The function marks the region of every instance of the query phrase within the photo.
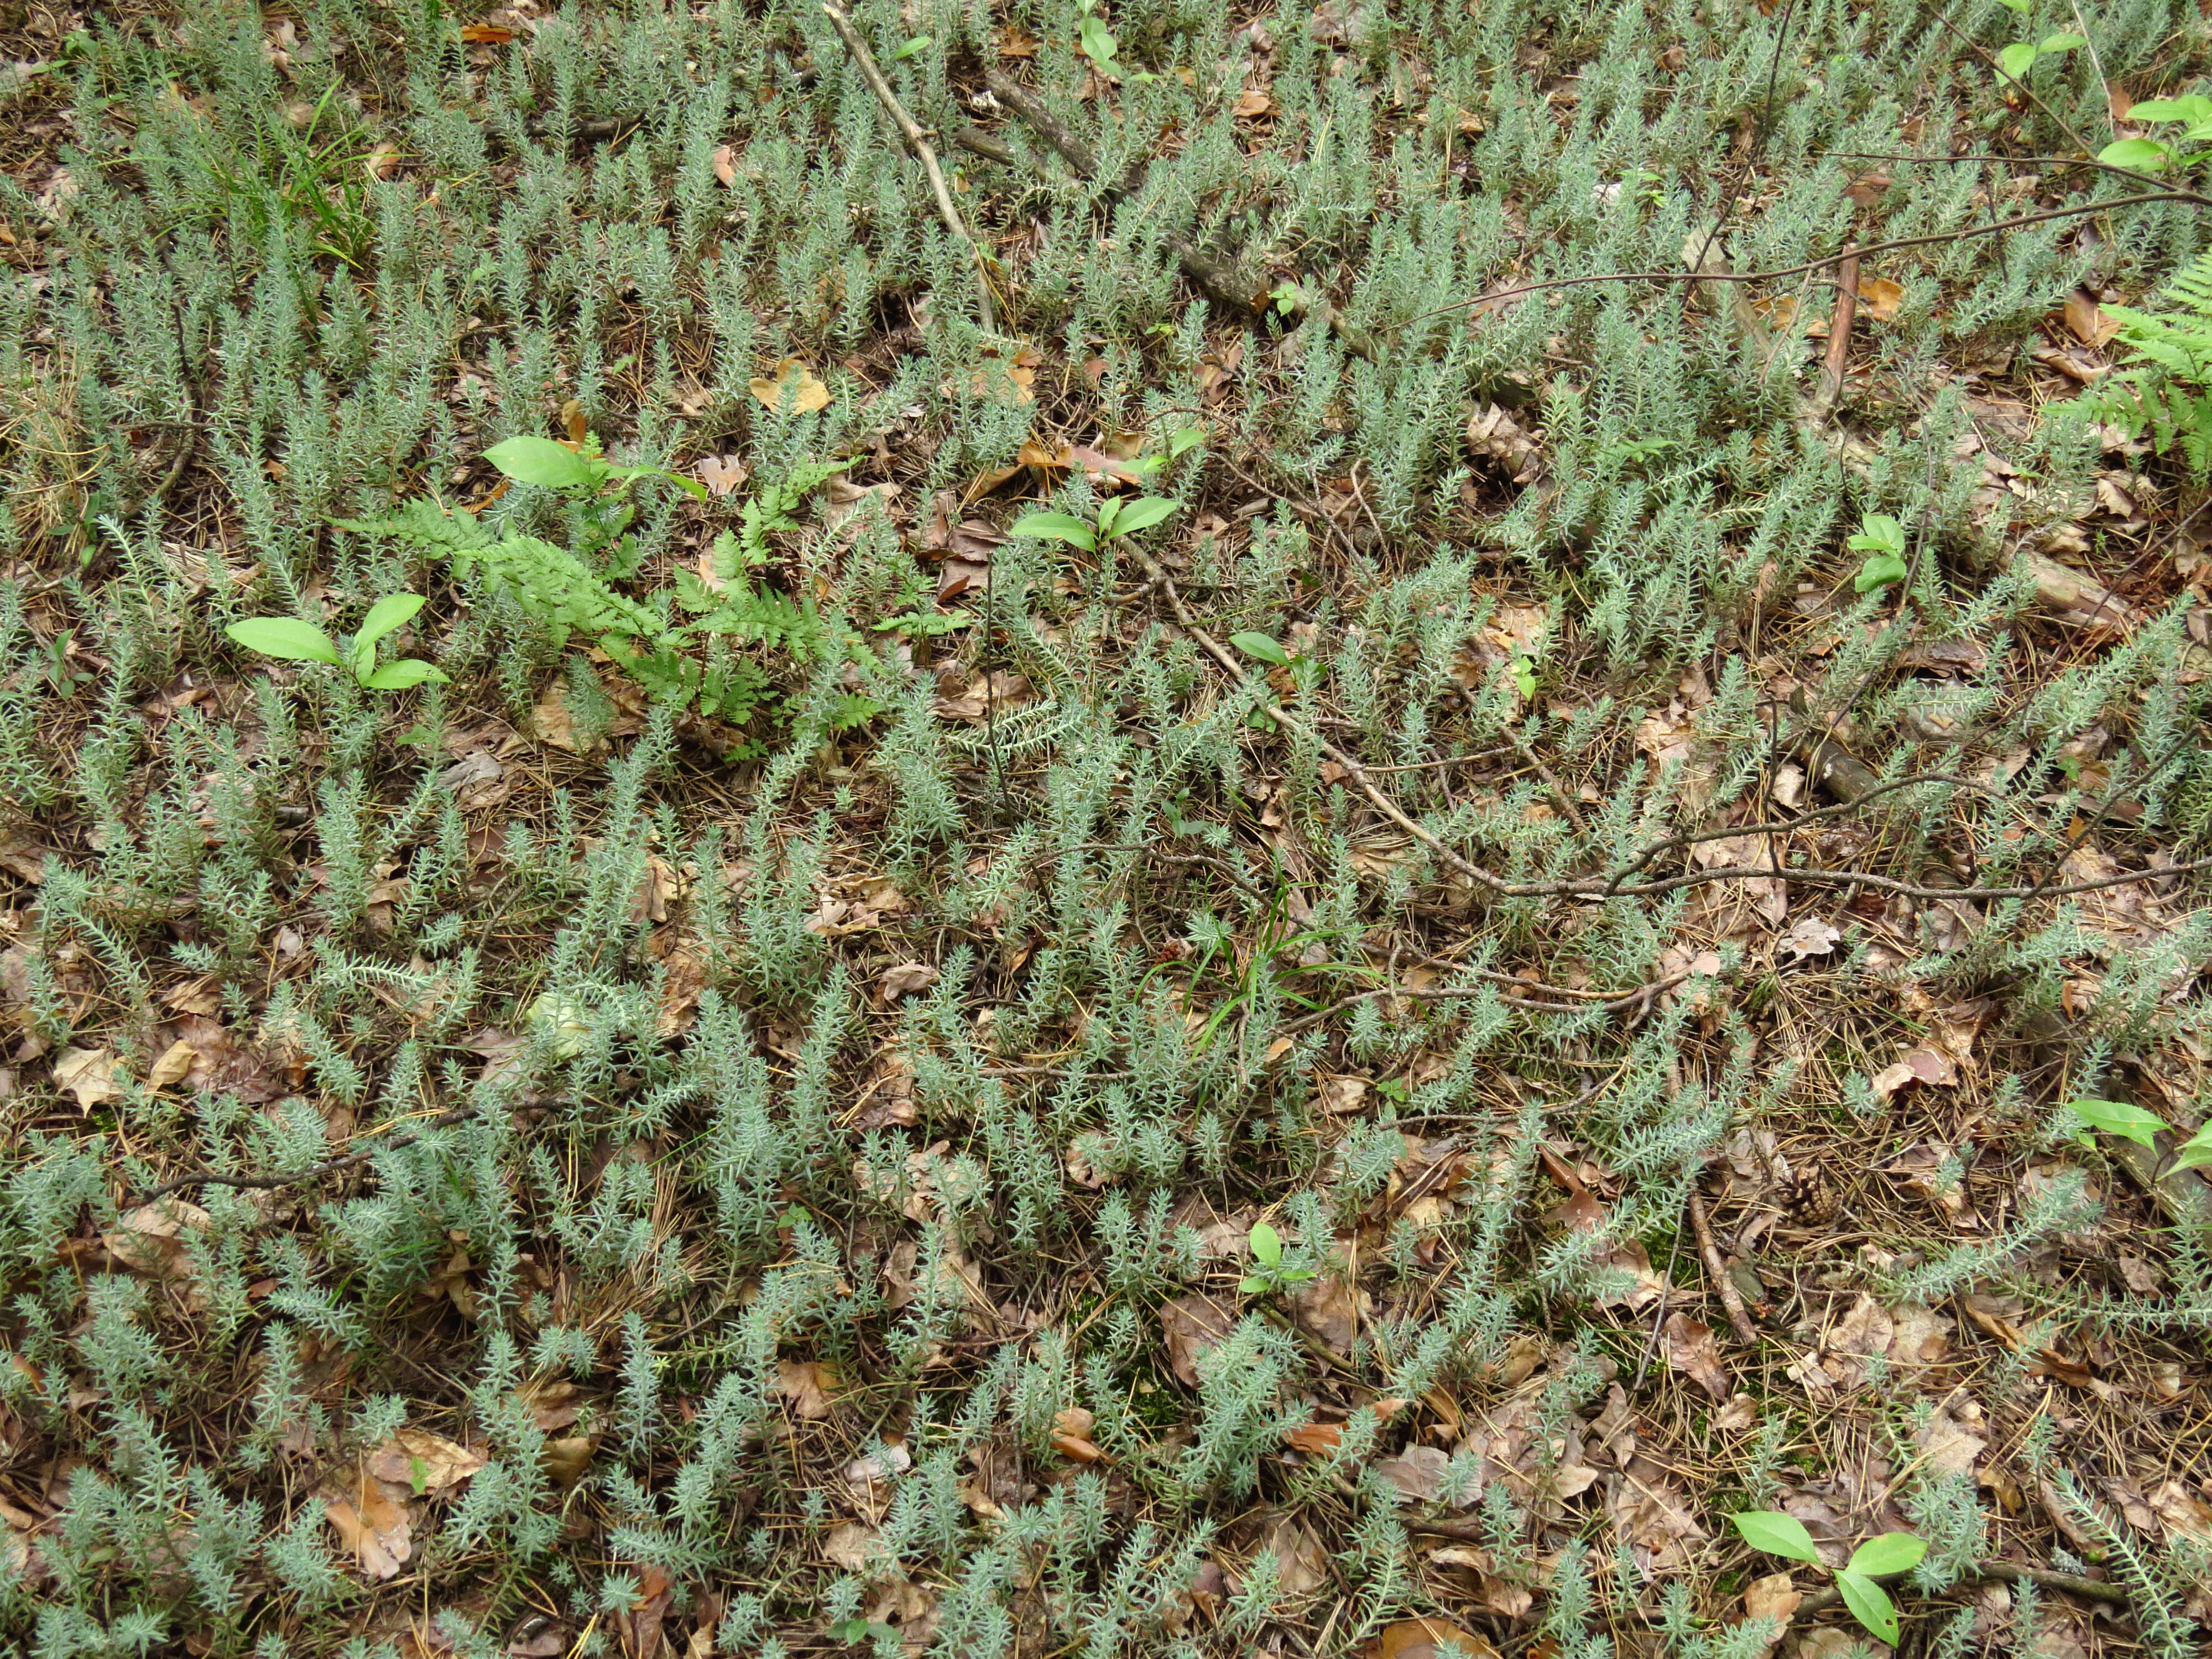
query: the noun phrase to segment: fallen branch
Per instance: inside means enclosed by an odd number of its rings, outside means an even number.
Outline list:
[[[237,1176],[205,1172],[179,1177],[152,1188],[140,1201],[142,1206],[176,1192],[211,1186],[241,1190],[270,1190],[308,1183],[366,1163],[380,1152],[397,1151],[412,1145],[430,1131],[476,1116],[477,1107],[473,1103],[447,1109],[424,1121],[419,1128],[386,1141],[346,1154],[288,1175]]]
[[[1955,231],[1898,239],[1857,246],[1791,266],[1746,272],[1700,268],[1696,270],[1615,272],[1552,279],[1486,293],[1415,315],[1408,323],[1417,323],[1462,310],[1542,292],[1585,286],[1636,282],[1694,283],[1710,282],[1740,283],[1775,280],[1824,270],[1847,260],[1897,250],[1945,244],[2116,209],[2166,202],[2200,204],[2205,199],[2194,191],[2168,190],[2045,210]]]
[[[1095,151],[1055,117],[1033,92],[994,66],[986,69],[986,81],[993,94],[1035,131],[1076,175],[1087,182],[1095,180],[1100,166]],[[1272,295],[1255,295],[1231,267],[1205,253],[1187,240],[1171,234],[1163,239],[1188,277],[1217,306],[1248,316],[1258,316],[1273,299]],[[1352,352],[1371,362],[1380,362],[1380,350],[1370,337],[1346,323],[1324,297],[1300,291],[1288,301],[1290,313],[1310,317],[1334,332]],[[955,140],[974,153],[1009,163],[1012,155],[1006,147],[978,133],[981,143],[971,142],[968,129]],[[1119,184],[1108,186],[1105,195],[1109,203],[1117,203],[1131,193],[1141,174],[1133,173]]]
[[[1616,878],[1588,878],[1537,883],[1510,882],[1473,863],[1407,813],[1376,785],[1358,760],[1322,737],[1317,730],[1263,695],[1255,699],[1256,708],[1286,731],[1303,737],[1342,769],[1347,779],[1389,820],[1430,850],[1449,867],[1501,898],[1585,896],[1598,898],[1656,896],[1710,883],[1756,879],[1831,889],[1855,886],[1918,900],[1979,902],[2007,899],[2066,896],[2212,869],[2212,857],[2071,884],[1980,887],[1937,887],[1859,871],[1835,872],[1738,865],[1625,885]],[[1249,681],[1244,665],[1200,625],[1172,580],[1156,561],[1138,554],[1150,584],[1165,593],[1181,626],[1237,681]]]
[[[1715,1291],[1723,1306],[1737,1339],[1747,1347],[1757,1347],[1759,1335],[1750,1319],[1741,1293],[1736,1290],[1729,1275],[1715,1241],[1702,1196],[1692,1185],[1687,1199],[1689,1212],[1699,1250]]]
[[[824,3],[823,9],[878,99],[894,122],[908,146],[920,161],[932,188],[941,219],[955,238],[969,246],[978,269],[978,306],[981,325],[986,334],[997,332],[990,292],[990,275],[987,258],[965,226],[953,202],[934,150],[921,126],[906,110],[877,65],[867,46],[853,26],[848,15],[834,4]]]

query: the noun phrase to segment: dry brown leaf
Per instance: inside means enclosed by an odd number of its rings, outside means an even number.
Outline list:
[[[736,155],[732,147],[726,144],[717,148],[712,157],[714,173],[720,182],[726,186],[733,186],[736,176]]]
[[[1638,1455],[1632,1458],[1627,1468],[1609,1479],[1605,1510],[1618,1535],[1635,1550],[1640,1565],[1650,1571],[1678,1571],[1687,1566],[1695,1545],[1708,1536],[1661,1465]]]
[[[1972,1470],[1987,1443],[1985,1439],[1969,1431],[1982,1426],[1979,1407],[1961,1390],[1938,1407],[1927,1423],[1913,1435],[1923,1468],[1938,1474],[1958,1474]]]
[[[1389,1480],[1406,1499],[1425,1502],[1433,1498],[1450,1461],[1447,1453],[1435,1446],[1412,1445],[1394,1457],[1380,1460],[1374,1464],[1375,1472]]]
[[[1338,1261],[1322,1268],[1320,1277],[1301,1287],[1293,1301],[1297,1322],[1320,1340],[1340,1353],[1348,1350],[1353,1342],[1365,1298]]]
[[[586,1471],[599,1439],[593,1436],[577,1436],[550,1440],[545,1446],[543,1462],[549,1477],[563,1491],[572,1488],[579,1483]]]
[[[1285,1443],[1292,1449],[1310,1455],[1326,1455],[1334,1451],[1341,1441],[1344,1425],[1340,1423],[1309,1421],[1289,1431],[1285,1436]]]
[[[1800,915],[1778,942],[1795,959],[1828,955],[1841,939],[1841,931],[1816,915]]]
[[[343,1495],[327,1500],[325,1514],[364,1575],[380,1582],[395,1577],[411,1554],[411,1527],[406,1510],[386,1493],[380,1483],[365,1474],[349,1481]]]
[[[549,1432],[574,1425],[579,1414],[578,1386],[568,1379],[548,1379],[524,1384],[515,1391],[515,1399],[530,1413],[536,1426],[542,1431]]]
[[[1161,1308],[1159,1316],[1164,1340],[1172,1371],[1187,1387],[1197,1387],[1199,1359],[1225,1338],[1236,1322],[1232,1310],[1213,1298],[1199,1293],[1170,1301]]]
[[[781,409],[787,398],[794,412],[819,412],[833,400],[826,384],[815,375],[811,368],[795,357],[782,359],[776,365],[773,377],[751,379],[748,389],[763,405],[772,411]]]
[[[191,1266],[182,1244],[185,1232],[206,1230],[211,1219],[205,1210],[173,1195],[132,1209],[119,1217],[117,1228],[102,1234],[102,1242],[112,1255],[127,1268],[151,1275],[190,1274]]]
[[[916,961],[909,961],[886,970],[879,983],[879,1002],[886,1006],[907,995],[926,990],[938,981],[939,974],[936,967]]]
[[[1953,1086],[1958,1082],[1957,1068],[1950,1058],[1935,1048],[1914,1048],[1869,1080],[1875,1092],[1885,1099],[1906,1086]]]
[[[1786,1624],[1803,1599],[1804,1593],[1796,1589],[1790,1572],[1781,1572],[1758,1579],[1747,1588],[1742,1599],[1747,1617],[1770,1619]]]
[[[1294,1598],[1310,1595],[1328,1582],[1328,1554],[1318,1537],[1301,1522],[1289,1516],[1278,1516],[1267,1528],[1261,1547],[1275,1557],[1279,1566],[1278,1583],[1284,1593]]]
[[[2078,286],[2064,301],[2063,314],[2067,326],[2085,346],[2100,349],[2118,334],[2120,324],[2103,312],[2094,295]]]
[[[2212,1541],[2212,1508],[2178,1480],[2169,1479],[2149,1492],[2148,1503],[2166,1528],[2202,1540]]]
[[[802,1420],[817,1421],[826,1419],[834,1413],[834,1400],[841,1387],[836,1366],[824,1362],[779,1359],[775,1392],[791,1402],[793,1413]]]
[[[1455,1623],[1432,1615],[1396,1621],[1384,1627],[1360,1652],[1360,1659],[1440,1659],[1454,1650],[1473,1659],[1497,1659],[1497,1650],[1486,1638],[1473,1633]]]
[[[368,1473],[380,1481],[389,1482],[419,1497],[440,1495],[465,1484],[487,1462],[485,1456],[456,1443],[423,1431],[404,1427],[371,1454],[367,1463]]]
[[[512,28],[498,25],[475,23],[461,26],[459,36],[464,43],[479,45],[501,45],[510,43],[515,37]]]
[[[1861,277],[1857,287],[1859,315],[1875,321],[1886,322],[1896,317],[1904,293],[1901,284],[1890,279],[1876,277]]]
[[[875,1528],[856,1522],[846,1522],[831,1529],[823,1543],[823,1553],[830,1561],[851,1571],[861,1571],[872,1558],[880,1553],[880,1534]]]
[[[1233,106],[1233,114],[1239,118],[1256,118],[1267,116],[1273,112],[1274,105],[1267,91],[1258,87],[1248,87],[1240,95]]]
[[[1344,1075],[1340,1076],[1323,1076],[1319,1080],[1319,1090],[1322,1109],[1332,1115],[1343,1115],[1360,1111],[1367,1092],[1368,1081],[1363,1077]]]
[[[749,471],[735,455],[714,455],[702,458],[694,465],[694,474],[714,498],[726,496],[744,483],[750,477]],[[700,562],[701,579],[717,590],[722,586],[721,578],[713,570],[711,553],[702,552]]]
[[[76,1097],[82,1113],[89,1114],[94,1108],[118,1097],[121,1091],[115,1079],[117,1058],[112,1049],[73,1048],[64,1050],[53,1062],[52,1073],[56,1085]]]
[[[149,1072],[145,1084],[149,1092],[157,1092],[183,1080],[190,1073],[199,1057],[197,1049],[188,1042],[179,1039],[167,1047]]]
[[[1731,1380],[1720,1366],[1717,1347],[1711,1328],[1679,1312],[1670,1315],[1665,1323],[1666,1357],[1670,1368],[1684,1373],[1698,1383],[1717,1403],[1726,1403],[1733,1391]]]
[[[1036,56],[1040,46],[1038,39],[1029,34],[1017,23],[1009,21],[997,47],[998,56],[1003,59],[1016,60],[1031,58]]]

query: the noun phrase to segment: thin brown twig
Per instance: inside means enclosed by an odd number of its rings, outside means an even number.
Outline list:
[[[479,1108],[473,1103],[441,1112],[411,1132],[287,1175],[240,1176],[204,1172],[175,1178],[150,1190],[139,1202],[149,1205],[168,1194],[191,1188],[213,1186],[243,1190],[271,1190],[309,1182],[363,1164],[381,1152],[399,1150],[412,1145],[430,1131],[474,1117]]]
[[[1688,1210],[1701,1256],[1738,1340],[1747,1347],[1756,1347],[1759,1340],[1758,1332],[1751,1322],[1745,1304],[1729,1277],[1715,1240],[1702,1196],[1692,1185],[1688,1195]]]
[[[1500,897],[1637,896],[1659,895],[1712,882],[1763,879],[1827,889],[1856,885],[1910,898],[1980,902],[2005,899],[2069,896],[2212,869],[2212,856],[2141,872],[2059,885],[1963,888],[1937,888],[1861,871],[1834,872],[1737,865],[1626,885],[1615,878],[1530,883],[1510,882],[1473,863],[1409,816],[1372,781],[1359,761],[1327,739],[1311,725],[1263,695],[1255,700],[1259,710],[1286,731],[1304,736],[1343,769],[1346,776],[1388,819],[1414,838],[1455,871]],[[1167,596],[1179,623],[1233,679],[1247,680],[1246,667],[1200,625],[1170,576],[1150,556],[1138,555],[1149,580]]]
[[[1698,270],[1613,272],[1553,279],[1482,294],[1415,315],[1409,325],[1473,307],[1537,293],[1583,286],[1629,282],[1741,283],[1778,279],[1829,268],[1848,258],[1909,248],[1949,243],[2120,208],[2172,201],[2203,204],[2207,198],[2194,191],[2169,190],[2049,210],[1960,230],[1876,242],[1786,267],[1743,272]]]
[[[998,331],[991,301],[989,266],[982,250],[968,230],[953,203],[935,152],[924,131],[906,110],[875,63],[872,53],[844,11],[826,3],[822,8],[878,99],[921,165],[930,184],[942,219],[954,237],[969,246],[978,269],[978,306],[981,325],[986,334]]]

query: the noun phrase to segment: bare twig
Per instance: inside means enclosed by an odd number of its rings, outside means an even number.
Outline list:
[[[1506,289],[1490,291],[1418,314],[1408,322],[1418,322],[1479,306],[1537,293],[1591,285],[1636,282],[1670,283],[1711,282],[1739,283],[1774,280],[1826,269],[1850,258],[1908,248],[1944,244],[2118,209],[2172,201],[2203,204],[2207,198],[2194,191],[2166,190],[2039,211],[1961,230],[1881,241],[1826,256],[1791,266],[1747,272],[1717,271],[1709,267],[1693,270],[1618,272],[1550,279]]]
[[[139,1202],[148,1205],[170,1194],[192,1188],[215,1186],[242,1190],[270,1190],[308,1183],[365,1163],[383,1151],[397,1151],[412,1145],[430,1131],[471,1118],[478,1109],[474,1103],[446,1110],[428,1120],[414,1131],[288,1175],[237,1176],[204,1172],[175,1178],[152,1189]]]
[[[1733,866],[1625,885],[1617,877],[1528,883],[1510,882],[1470,861],[1407,814],[1375,783],[1358,760],[1322,737],[1312,726],[1261,694],[1256,700],[1257,708],[1286,731],[1303,736],[1343,769],[1346,776],[1388,819],[1425,847],[1449,868],[1500,897],[1638,896],[1658,895],[1710,883],[1756,879],[1831,889],[1854,885],[1911,898],[1979,902],[2002,899],[2064,896],[2212,869],[2212,856],[2093,880],[2054,885],[1959,888],[1930,886],[1857,870],[1828,871],[1761,866]],[[1180,624],[1235,680],[1248,679],[1244,665],[1200,625],[1172,580],[1156,561],[1139,552],[1139,558],[1151,584],[1166,595]]]
[[[994,65],[984,71],[990,92],[1035,131],[1078,176],[1087,182],[1095,180],[1100,166],[1096,151],[1058,119],[1033,92]],[[1205,253],[1184,238],[1171,234],[1164,239],[1188,276],[1218,307],[1248,316],[1258,314],[1273,296],[1255,293],[1231,267]],[[1322,295],[1301,292],[1288,304],[1291,313],[1310,315],[1336,333],[1349,349],[1370,361],[1380,361],[1380,351],[1371,337],[1345,322]],[[1132,192],[1141,173],[1134,172],[1104,192],[1110,201],[1117,201]],[[963,136],[960,142],[977,154],[990,155],[989,150],[968,142]]]
[[[953,202],[934,150],[921,126],[906,110],[877,65],[867,46],[852,25],[849,16],[836,6],[824,3],[823,10],[878,99],[892,118],[908,146],[920,161],[929,181],[941,218],[956,239],[969,245],[978,269],[978,306],[981,324],[986,333],[996,333],[996,323],[990,295],[990,276],[988,260],[963,222]]]
[[[1843,263],[1838,274],[1838,296],[1830,320],[1828,338],[1820,379],[1814,404],[1823,421],[1832,414],[1842,392],[1850,333],[1856,319],[1860,263],[1855,251]]]
[[[1756,1347],[1759,1340],[1758,1332],[1750,1319],[1741,1297],[1729,1277],[1713,1236],[1702,1196],[1692,1185],[1688,1196],[1688,1210],[1700,1254],[1715,1291],[1726,1310],[1737,1339],[1747,1347]]]

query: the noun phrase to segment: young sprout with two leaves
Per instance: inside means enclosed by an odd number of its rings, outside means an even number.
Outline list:
[[[2123,1137],[2155,1152],[2158,1132],[2171,1130],[2171,1126],[2155,1115],[2131,1103],[2094,1098],[2082,1098],[2068,1101],[2068,1109],[2086,1127],[2075,1137],[2077,1143],[2087,1148],[2094,1145],[2092,1129]],[[2159,1176],[2197,1167],[2212,1166],[2212,1120],[2209,1120],[2193,1136],[2179,1146],[2159,1170]]]
[[[1876,1580],[1904,1572],[1917,1565],[1926,1553],[1927,1543],[1912,1534],[1892,1531],[1859,1544],[1844,1567],[1835,1571],[1836,1588],[1850,1612],[1868,1631],[1893,1647],[1899,1638],[1898,1614],[1893,1601]],[[1810,1534],[1802,1522],[1783,1512],[1755,1511],[1734,1514],[1729,1518],[1746,1541],[1758,1550],[1818,1566],[1824,1565]]]
[[[1315,1271],[1304,1268],[1286,1268],[1282,1266],[1283,1247],[1279,1235],[1271,1224],[1259,1221],[1251,1227],[1249,1237],[1255,1271],[1240,1280],[1239,1293],[1249,1295],[1274,1295],[1294,1285],[1316,1279]]]
[[[1847,538],[1848,548],[1868,555],[1854,580],[1854,591],[1862,596],[1905,580],[1909,572],[1905,558],[1906,542],[1903,528],[1895,518],[1880,513],[1863,515],[1861,532]]]
[[[2106,147],[2098,154],[2100,163],[2153,173],[2175,168],[2191,172],[2212,157],[2212,96],[2188,94],[2177,98],[2147,100],[2132,106],[2127,119],[2159,125],[2179,124],[2180,131],[2162,135],[2162,141],[2148,138],[2121,139]]]
[[[2055,33],[2035,41],[2023,40],[2006,45],[1996,54],[1996,64],[2002,76],[2024,87],[2028,70],[2039,58],[2063,54],[2087,45],[2083,36],[2072,33]],[[2034,0],[2000,0],[2002,4],[2025,18],[2033,8]]]
[[[1095,524],[1064,513],[1049,511],[1026,514],[1010,527],[1011,534],[1055,538],[1088,552],[1097,552],[1102,546],[1162,522],[1182,507],[1179,501],[1157,496],[1109,497],[1100,506]]]
[[[388,596],[374,604],[349,641],[337,641],[318,625],[293,617],[256,617],[232,623],[224,631],[234,642],[257,653],[283,659],[320,662],[348,672],[361,688],[376,690],[399,690],[427,682],[447,683],[448,677],[428,662],[415,658],[400,659],[379,667],[376,661],[378,643],[413,617],[427,602],[422,595],[403,593]]]
[[[626,497],[631,486],[642,477],[660,477],[703,501],[708,492],[696,481],[656,467],[617,465],[603,457],[597,437],[586,432],[575,445],[526,434],[514,436],[484,452],[484,457],[509,481],[557,490],[569,500],[575,517],[572,550],[589,560],[596,557],[605,574],[619,579],[635,574],[638,556],[635,536],[627,532],[636,509]]]

